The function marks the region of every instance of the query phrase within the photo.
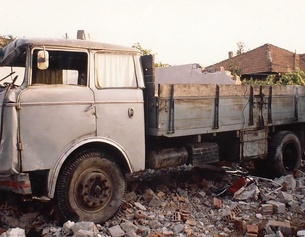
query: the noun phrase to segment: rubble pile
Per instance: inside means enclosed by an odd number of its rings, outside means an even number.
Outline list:
[[[294,175],[290,175],[274,179],[270,179],[240,174],[230,174],[213,170],[207,170],[193,169],[189,167],[179,167],[181,168],[156,171],[150,170],[143,174],[128,177],[128,189],[120,210],[114,218],[101,225],[96,223],[84,222],[76,223],[69,221],[60,226],[55,221],[49,220],[36,210],[25,214],[12,212],[12,208],[1,207],[0,218],[2,229],[0,237],[31,236],[57,237],[62,236],[87,237],[121,237],[126,236],[130,237],[145,236],[153,237],[188,236],[218,237],[225,236],[270,237],[293,236],[305,237],[305,174],[301,171]]]

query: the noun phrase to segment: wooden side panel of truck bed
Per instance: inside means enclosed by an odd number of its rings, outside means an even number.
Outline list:
[[[305,122],[305,88],[301,86],[256,86],[254,87],[242,85],[203,85],[177,84],[173,85],[165,84],[155,86],[151,86],[148,90],[154,90],[154,93],[149,93],[146,122],[147,128],[147,134],[155,136],[162,136],[173,137],[221,132],[248,129],[261,129],[268,126]]]

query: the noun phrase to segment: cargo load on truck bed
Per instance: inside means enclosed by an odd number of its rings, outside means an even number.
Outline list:
[[[239,130],[253,129],[260,130],[270,126],[304,122],[305,100],[305,88],[302,86],[255,86],[255,87],[243,85],[215,85],[211,84],[207,85],[197,84],[158,84],[147,89],[152,91],[148,103],[150,104],[148,120],[148,132],[150,135],[163,136],[182,136]]]

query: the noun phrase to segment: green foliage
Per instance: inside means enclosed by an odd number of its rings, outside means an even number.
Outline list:
[[[136,43],[131,47],[138,49],[140,51],[142,56],[146,55],[150,55],[151,54],[151,50],[145,49],[139,44],[141,43]]]
[[[305,84],[305,72],[299,69],[296,69],[296,70],[292,72],[293,71],[288,70],[288,72],[280,77],[280,78],[277,82],[277,84],[282,85],[300,85],[304,86]]]
[[[168,67],[171,65],[167,64],[164,64],[160,62],[159,63],[155,63],[155,67],[158,68]]]
[[[153,54],[151,52],[151,50],[145,49],[139,44],[141,43],[136,43],[131,47],[138,49],[140,52],[142,56]],[[167,64],[166,64],[159,62],[160,63],[155,63],[155,67],[158,68],[167,67],[171,65]]]
[[[257,80],[252,78],[249,80],[243,80],[242,83],[244,85],[300,85],[305,86],[305,72],[299,69],[297,69],[294,71],[288,70],[288,72],[284,74],[274,75],[276,74],[270,75],[268,76],[266,80]]]
[[[242,85],[272,85],[276,84],[274,82],[274,77],[273,79],[272,74],[269,78],[269,75],[266,80],[252,79],[254,78],[252,78],[248,80],[244,80],[242,81]]]
[[[231,65],[229,66],[229,70],[233,76],[234,75],[241,76],[242,69],[240,67],[235,61],[232,61]]]

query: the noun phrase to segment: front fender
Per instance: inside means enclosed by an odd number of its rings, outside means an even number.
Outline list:
[[[121,153],[125,160],[127,164],[128,168],[130,172],[134,172],[129,158],[127,154],[121,146],[112,140],[102,137],[96,137],[92,138],[87,138],[74,144],[67,149],[60,157],[59,156],[55,165],[50,171],[48,177],[48,197],[53,199],[54,195],[56,186],[57,179],[60,171],[63,165],[66,160],[72,153],[72,152],[81,147],[88,144],[93,143],[107,144],[113,147],[119,151]]]

